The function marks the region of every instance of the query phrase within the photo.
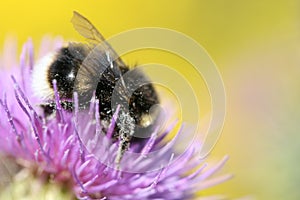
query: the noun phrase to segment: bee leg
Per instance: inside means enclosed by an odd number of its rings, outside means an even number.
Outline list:
[[[121,136],[120,144],[119,145],[117,154],[115,162],[116,166],[119,171],[120,168],[120,163],[126,150],[128,150],[130,145],[130,140],[131,138],[127,136]]]
[[[126,151],[128,150],[130,145],[130,141],[134,133],[135,124],[135,120],[127,113],[122,111],[118,119],[118,123],[117,124],[120,129],[119,134],[119,138],[120,142],[119,145],[115,162],[117,169],[120,169],[120,163],[125,152]]]

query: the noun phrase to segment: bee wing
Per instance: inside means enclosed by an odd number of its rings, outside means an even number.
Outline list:
[[[121,59],[115,51],[102,35],[90,21],[86,18],[74,10],[73,15],[71,21],[76,31],[84,37],[94,46],[100,45],[104,48],[106,52],[109,52],[109,54],[112,60],[118,64],[118,66],[125,66],[124,62]]]
[[[82,100],[85,102],[92,96],[93,91],[95,91],[98,83],[100,80],[100,75],[111,82],[115,82],[118,77],[122,83],[117,92],[122,96],[128,99],[127,95],[128,93],[124,81],[122,77],[122,73],[120,68],[125,69],[127,68],[125,64],[114,50],[90,21],[80,14],[75,11],[71,20],[76,31],[80,34],[87,39],[92,46],[89,53],[84,60],[77,74],[74,90],[80,95],[78,96],[86,97]]]
[[[81,99],[78,100],[81,102],[88,102],[92,98],[94,91],[96,91],[99,82],[100,82],[101,78],[106,80],[110,83],[114,83],[116,75],[110,66],[110,63],[106,56],[105,50],[102,45],[98,45],[91,49],[88,45],[84,45],[88,51],[88,53],[85,58],[84,58],[78,71],[76,77],[74,84],[74,91],[78,93],[78,95]],[[68,49],[75,49],[70,51],[75,52],[73,57],[76,57],[76,45],[78,44],[69,43]]]

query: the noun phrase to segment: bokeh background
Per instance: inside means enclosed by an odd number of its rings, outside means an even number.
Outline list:
[[[227,114],[222,135],[211,156],[217,159],[226,154],[231,156],[223,172],[234,174],[234,178],[228,182],[208,190],[205,194],[225,194],[231,198],[237,198],[248,196],[258,199],[279,199],[293,200],[300,199],[300,174],[299,170],[300,158],[300,138],[299,133],[300,103],[300,6],[298,0],[255,0],[249,1],[227,0],[211,1],[207,0],[167,1],[141,1],[135,0],[124,3],[120,1],[93,1],[65,0],[39,1],[33,0],[21,1],[12,0],[0,2],[0,44],[6,48],[12,45],[17,38],[18,54],[24,41],[31,37],[35,46],[39,45],[41,40],[46,34],[54,37],[59,35],[67,39],[79,39],[78,34],[74,31],[70,22],[72,11],[76,10],[88,17],[101,31],[107,37],[131,29],[151,26],[169,28],[183,33],[193,38],[205,48],[218,66],[223,79],[227,95]],[[150,52],[134,55],[138,62],[151,61],[158,55]],[[166,56],[165,61],[169,65],[175,64],[171,57]],[[135,64],[134,56],[129,56],[125,59]],[[204,89],[200,85],[198,90]]]

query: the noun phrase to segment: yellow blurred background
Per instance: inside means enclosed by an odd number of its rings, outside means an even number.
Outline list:
[[[30,36],[37,47],[45,33],[54,36],[60,35],[66,38],[80,38],[73,28],[70,22],[73,9],[90,18],[106,37],[131,29],[151,26],[174,29],[191,37],[204,46],[218,66],[224,81],[227,95],[227,114],[221,138],[212,153],[213,157],[220,158],[225,154],[229,154],[230,158],[223,172],[228,172],[234,174],[234,178],[228,182],[208,190],[205,194],[224,194],[232,198],[251,196],[257,199],[296,199],[300,199],[300,175],[298,165],[300,161],[300,138],[299,133],[300,103],[300,21],[299,0],[264,0],[240,1],[236,0],[218,1],[201,0],[173,1],[169,0],[163,1],[141,1],[135,0],[124,3],[120,1],[92,1],[66,0],[38,1],[34,0],[22,1],[1,1],[0,12],[0,45],[4,45],[6,38],[11,37],[17,37],[19,49]],[[139,55],[137,60],[142,62],[150,58]],[[132,57],[128,57],[129,62],[136,62]]]

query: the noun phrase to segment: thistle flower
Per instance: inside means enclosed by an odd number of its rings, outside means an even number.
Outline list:
[[[46,180],[51,184],[57,184],[72,192],[79,199],[186,199],[190,199],[194,197],[195,192],[200,191],[206,188],[227,180],[230,176],[226,175],[212,179],[208,179],[219,170],[226,161],[227,157],[208,170],[201,159],[197,158],[196,154],[200,147],[200,143],[194,142],[182,155],[178,156],[173,145],[176,137],[167,143],[165,139],[174,127],[170,125],[163,133],[158,133],[158,129],[154,130],[150,138],[141,143],[132,143],[128,153],[135,153],[133,157],[125,155],[121,165],[121,170],[117,169],[114,163],[118,148],[118,142],[112,139],[116,124],[116,118],[112,119],[108,127],[104,128],[99,117],[99,102],[94,99],[91,100],[90,109],[79,112],[75,93],[75,113],[67,112],[61,108],[58,92],[55,92],[56,114],[52,119],[43,119],[39,105],[42,101],[32,95],[30,85],[31,71],[33,67],[33,49],[30,40],[23,47],[19,66],[7,66],[0,71],[0,94],[4,95],[0,99],[0,151],[5,155],[13,158],[24,168],[29,169],[32,174],[40,179]],[[156,169],[152,167],[158,163],[162,166]],[[161,150],[156,154],[150,154],[159,149]],[[118,109],[114,116],[118,115]]]

